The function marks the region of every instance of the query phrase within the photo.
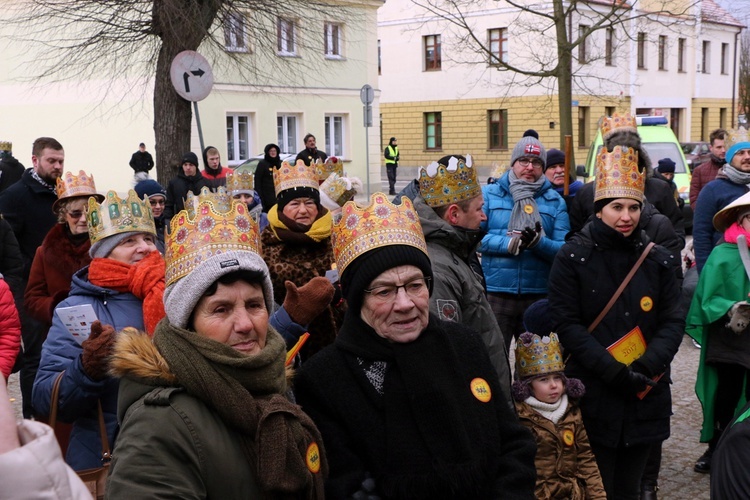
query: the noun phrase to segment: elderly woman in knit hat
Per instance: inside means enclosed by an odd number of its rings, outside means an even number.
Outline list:
[[[91,263],[73,275],[70,295],[56,307],[51,328],[43,346],[40,367],[33,388],[33,404],[36,411],[44,416],[50,413],[52,389],[59,377],[58,418],[64,422],[73,422],[73,427],[66,460],[76,471],[101,466],[102,448],[97,406],[100,401],[110,447],[116,434],[117,422],[116,416],[118,381],[107,374],[107,359],[114,341],[114,333],[126,327],[133,327],[153,333],[156,323],[165,315],[161,298],[164,288],[164,261],[156,249],[154,224],[149,204],[138,198],[132,189],[124,200],[111,190],[101,206],[94,197],[89,199],[87,214],[89,234],[92,244],[90,249]],[[89,336],[79,328],[83,322],[87,327],[92,323]]]
[[[285,364],[287,354],[283,338],[269,324],[269,315],[274,307],[274,295],[268,269],[260,254],[258,225],[249,215],[245,205],[236,200],[226,207],[219,198],[202,192],[193,213],[186,210],[174,216],[167,241],[165,306],[167,318],[160,322],[152,339],[131,329],[121,334],[112,357],[112,372],[121,378],[118,416],[122,426],[113,455],[107,494],[110,499],[156,497],[185,498],[323,498],[323,479],[327,469],[322,441],[315,425],[289,398]]]
[[[268,212],[269,226],[261,233],[263,258],[269,265],[270,278],[273,284],[275,301],[279,304],[283,303],[290,289],[306,284],[315,278],[329,277],[331,282],[337,281],[331,242],[332,214],[321,204],[318,178],[314,166],[307,166],[299,159],[295,166],[283,161],[281,168],[273,171],[277,202]],[[307,359],[323,347],[332,342],[338,330],[344,310],[341,294],[337,292],[328,308],[309,322],[308,330],[311,336],[301,353],[303,360]]]
[[[681,256],[650,242],[639,226],[646,172],[639,167],[638,154],[634,149],[617,146],[610,152],[603,150],[597,158],[595,218],[565,244],[555,258],[549,280],[549,301],[553,330],[557,333],[568,358],[565,369],[566,376],[580,379],[587,389],[580,402],[581,413],[608,498],[639,499],[641,477],[651,450],[669,436],[671,405],[669,366],[681,342],[684,328],[673,262]]]
[[[419,219],[408,197],[399,205],[391,204],[384,193],[375,193],[366,208],[351,202],[345,204],[334,228],[334,250],[348,307],[344,321],[335,342],[304,363],[294,383],[297,400],[322,431],[331,472],[326,487],[327,498],[335,499],[368,496],[397,499],[468,498],[533,498],[534,478],[534,445],[528,432],[520,426],[501,387],[484,344],[475,332],[457,323],[441,321],[429,312],[432,271]]]

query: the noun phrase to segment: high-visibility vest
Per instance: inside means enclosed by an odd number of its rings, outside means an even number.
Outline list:
[[[395,147],[395,148],[388,144],[387,149],[389,150],[390,156],[395,159],[398,155],[398,146]],[[385,160],[385,164],[395,164],[397,160],[393,159],[390,159],[386,158]]]

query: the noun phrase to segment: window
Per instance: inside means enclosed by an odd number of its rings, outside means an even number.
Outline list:
[[[250,134],[250,116],[246,115],[232,114],[227,114],[226,120],[227,132],[227,152],[228,156],[227,160],[228,164],[234,166],[249,158],[250,146],[249,140]]]
[[[708,141],[709,137],[709,108],[701,108],[701,141]]]
[[[378,49],[378,75],[382,75],[382,63],[381,42],[379,39],[377,43]]]
[[[685,72],[685,67],[686,45],[686,38],[678,38],[678,72],[683,73]]]
[[[637,36],[637,69],[646,69],[646,33],[640,31]]]
[[[590,144],[589,131],[589,107],[583,106],[578,106],[578,143],[579,147],[587,148]]]
[[[441,56],[440,35],[423,36],[424,53],[425,67],[425,71],[441,70]]]
[[[605,107],[605,110],[604,115],[610,117],[615,114],[616,108],[613,106],[608,106],[610,107]]]
[[[296,33],[295,22],[292,20],[284,18],[279,18],[277,28],[277,50],[280,55],[292,56],[296,55]]]
[[[580,42],[578,46],[578,60],[579,64],[586,64],[588,61],[588,37],[586,34],[589,29],[589,25],[578,25],[578,37]]]
[[[335,23],[326,22],[324,25],[324,44],[325,56],[328,58],[342,58],[342,25]]]
[[[497,110],[488,110],[488,132],[489,138],[488,143],[489,149],[508,149],[508,144],[507,137],[508,133],[507,110],[503,109]]]
[[[702,61],[701,72],[705,74],[710,74],[710,41],[702,41]]]
[[[325,150],[329,156],[344,157],[344,139],[345,117],[342,115],[327,115],[325,118]]]
[[[606,28],[605,35],[605,64],[608,66],[613,66],[614,46],[615,41],[614,36],[614,28]]]
[[[670,111],[670,121],[669,119],[670,126],[675,135],[679,140],[681,136],[680,133],[680,125],[682,121],[682,108],[671,108]]]
[[[235,12],[229,14],[224,25],[225,49],[231,52],[244,52],[248,51],[248,47],[246,35],[246,19],[244,15]]]
[[[297,115],[277,115],[277,141],[282,153],[293,154],[297,152]]]
[[[722,43],[721,48],[721,74],[728,75],[728,67],[729,61],[728,59],[729,55],[729,43]]]
[[[489,60],[489,65],[498,65],[499,62],[508,63],[508,51],[507,28],[497,28],[488,30],[489,48],[490,55]]]
[[[720,108],[719,112],[720,114],[719,124],[719,128],[726,129],[727,127],[727,108]]]
[[[442,150],[442,112],[430,112],[424,114],[425,138],[425,145],[427,150]]]
[[[667,70],[667,36],[660,35],[658,41],[659,45],[658,46],[658,70]]]

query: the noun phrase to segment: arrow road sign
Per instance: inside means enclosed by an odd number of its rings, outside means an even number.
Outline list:
[[[173,86],[178,94],[186,100],[194,102],[200,101],[206,98],[209,94],[212,88],[214,81],[213,73],[210,65],[206,59],[195,51],[183,51],[176,56],[172,63],[170,71],[170,75]]]

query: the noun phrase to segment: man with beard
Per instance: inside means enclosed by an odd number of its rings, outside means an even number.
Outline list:
[[[709,149],[711,153],[710,159],[700,165],[694,169],[691,175],[691,179],[689,197],[691,206],[695,212],[698,197],[701,190],[710,182],[715,179],[720,168],[724,165],[726,152],[725,140],[727,133],[724,129],[716,129],[710,135],[710,144]]]
[[[304,136],[305,149],[299,152],[295,159],[295,162],[301,160],[308,166],[318,161],[325,162],[328,156],[325,152],[317,149],[316,144],[316,137],[309,133]]]
[[[23,400],[23,417],[28,418],[32,417],[31,393],[34,380],[39,365],[42,344],[46,335],[42,324],[25,313],[22,304],[23,293],[26,287],[33,259],[37,249],[50,229],[57,223],[57,217],[51,208],[57,197],[55,189],[56,180],[62,175],[64,167],[64,151],[62,146],[55,138],[42,137],[35,140],[32,147],[32,159],[33,167],[26,170],[19,181],[14,184],[0,194],[0,212],[10,224],[19,244],[24,264],[21,284],[19,289],[13,291],[16,298],[16,304],[20,313],[22,326],[23,352],[20,357],[20,381]]]

